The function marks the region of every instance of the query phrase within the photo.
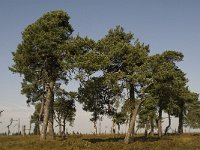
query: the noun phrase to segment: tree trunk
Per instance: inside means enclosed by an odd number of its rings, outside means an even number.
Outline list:
[[[136,118],[141,105],[144,100],[145,94],[145,90],[150,84],[147,86],[141,89],[141,99],[140,99],[136,101],[135,100],[135,89],[133,84],[131,84],[130,87],[130,99],[133,105],[131,105],[135,107],[132,108],[132,112],[131,114],[132,116],[130,121],[130,125],[127,133],[126,134],[124,141],[124,142],[128,144],[129,142],[130,144],[130,138],[132,133],[133,133],[135,125]]]
[[[53,97],[54,93],[53,95],[54,82],[50,82],[49,86],[47,88],[47,94],[44,107],[44,116],[42,128],[41,133],[40,139],[43,140],[47,139],[46,138],[47,128],[50,116],[51,117],[52,117],[51,113],[53,113],[51,109],[53,101]],[[52,125],[54,124],[50,125],[53,127]]]
[[[53,100],[51,101],[50,106],[50,110],[49,114],[50,112],[49,117],[48,127],[49,129],[49,134],[51,138],[51,139],[55,139],[54,129],[53,125],[54,123],[53,112],[53,108],[54,98],[52,97]]]
[[[35,135],[40,135],[40,126],[39,121],[35,123],[34,132]]]
[[[62,136],[62,125],[60,117],[58,115],[58,121],[57,121],[59,129],[58,130],[58,135],[61,136]]]
[[[148,129],[147,125],[148,127],[148,122],[146,120],[145,127],[144,137],[147,138],[148,134]]]
[[[160,106],[159,110],[158,123],[158,136],[161,137],[162,137],[162,108]]]
[[[135,104],[135,89],[134,84],[130,84],[130,101],[131,103],[130,104],[132,108],[130,109],[133,110],[134,110]],[[135,133],[135,125],[134,125],[132,130],[131,135],[132,137]],[[132,117],[132,112],[131,112],[129,120],[129,127],[130,129],[130,125]]]
[[[168,113],[168,125],[165,130],[165,135],[166,135],[171,125],[171,117],[169,111]]]
[[[142,102],[142,100],[139,100],[135,102],[135,107],[132,112],[132,118],[131,118],[129,127],[128,132],[127,132],[125,137],[124,142],[128,144],[129,142],[130,144],[131,133],[132,135],[135,124],[137,114],[139,109]]]
[[[178,129],[178,133],[182,134],[183,132],[183,106],[179,109],[181,109],[179,113],[179,122]]]
[[[29,136],[31,133],[31,120],[29,123],[29,130],[28,128],[29,132]]]
[[[118,126],[118,134],[120,134],[120,124],[116,125]]]
[[[63,119],[63,124],[62,137],[64,140],[66,137],[66,118]]]
[[[43,93],[43,98],[42,99],[40,111],[39,116],[39,121],[42,121],[43,119],[44,110],[46,98],[45,100],[45,97]]]
[[[101,120],[103,119],[100,119],[99,122],[99,134],[101,134]]]
[[[154,119],[151,115],[150,122],[150,124],[151,130],[149,134],[151,135],[149,136],[153,136],[154,134]]]
[[[112,134],[115,134],[116,132],[115,126],[116,124],[114,118],[112,120]]]
[[[26,134],[25,130],[26,132],[26,126],[24,124],[22,127],[22,135],[25,136]]]
[[[130,84],[130,93],[129,91],[130,95],[130,102],[132,113],[131,111],[129,122],[129,127],[124,140],[125,143],[129,143],[130,141],[131,135],[135,133],[132,132],[134,132],[135,120],[136,119],[134,115],[132,115],[136,112],[134,111],[136,107],[135,106],[135,93],[134,84]]]
[[[97,134],[97,122],[96,121],[92,122],[94,123],[94,128],[96,136]]]

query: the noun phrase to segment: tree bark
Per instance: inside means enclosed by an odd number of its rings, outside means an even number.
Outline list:
[[[151,130],[149,134],[151,135],[149,136],[153,136],[154,134],[154,119],[151,115],[150,120],[150,124]]]
[[[168,113],[168,125],[165,130],[165,135],[166,135],[171,125],[171,117],[169,111]]]
[[[53,106],[54,102],[54,94],[52,91],[52,99],[50,103],[50,113],[48,126],[49,128],[49,134],[51,138],[51,139],[55,139],[54,129],[53,124],[54,126],[54,116],[53,118],[54,110]],[[53,88],[52,86],[52,90],[53,92]]]
[[[139,109],[142,102],[142,100],[137,100],[135,103],[135,107],[132,112],[132,118],[131,118],[129,127],[128,132],[127,132],[125,137],[124,142],[128,144],[129,142],[130,144],[131,133],[132,135],[135,124],[137,114]]]
[[[132,115],[128,131],[126,134],[124,141],[124,142],[128,144],[129,142],[130,144],[130,138],[132,133],[133,133],[135,125],[136,117],[138,113],[138,109],[139,110],[142,103],[145,99],[144,100],[145,96],[145,90],[150,84],[147,86],[142,88],[141,91],[141,95],[140,100],[139,98],[136,102],[135,97],[135,89],[133,84],[131,84],[130,87],[130,99],[134,107],[133,106],[132,111],[131,115]]]
[[[47,139],[46,138],[47,128],[50,118],[51,118],[51,123],[50,127],[51,125],[52,127],[49,128],[53,128],[53,126],[52,117],[53,113],[52,115],[53,112],[52,111],[53,107],[52,106],[54,98],[53,97],[54,93],[53,92],[54,86],[54,82],[50,82],[48,87],[47,88],[47,93],[44,109],[44,116],[42,128],[41,133],[40,139],[43,140]]]
[[[96,136],[97,134],[97,122],[96,121],[92,122],[94,123],[94,128]]]
[[[36,122],[35,124],[34,131],[35,136],[36,135],[40,135],[40,126],[39,122]]]
[[[130,141],[131,135],[135,133],[132,132],[134,132],[135,120],[136,119],[134,115],[133,115],[135,112],[135,107],[136,109],[135,104],[135,92],[134,85],[132,84],[130,84],[130,102],[132,113],[131,111],[129,122],[129,127],[124,140],[125,143],[129,143]]]
[[[42,99],[40,111],[39,116],[39,121],[42,121],[43,119],[44,110],[46,98],[45,97],[43,93],[43,98]]]
[[[160,106],[159,110],[158,123],[158,136],[161,137],[162,137],[162,108]]]
[[[178,133],[182,134],[183,132],[183,110],[184,112],[183,107],[184,106],[180,107],[181,111],[180,109],[179,116],[179,120],[178,129]]]
[[[58,128],[59,127],[58,131],[58,135],[61,136],[62,136],[62,126],[60,117],[58,117],[58,122],[57,120],[58,124]]]
[[[63,118],[62,129],[62,139],[65,139],[66,137],[66,118]]]
[[[51,139],[55,139],[54,130],[53,123],[54,119],[53,121],[53,116],[51,112],[50,115],[48,124],[49,134]]]
[[[148,122],[146,120],[145,126],[145,130],[144,135],[146,139],[148,135],[148,129],[147,125],[148,127]]]
[[[115,128],[116,124],[114,118],[112,120],[112,134],[115,134],[116,133],[116,129]]]
[[[29,136],[31,133],[31,120],[29,123],[29,130],[28,128],[29,132]]]
[[[116,125],[118,126],[118,134],[120,134],[120,124]]]

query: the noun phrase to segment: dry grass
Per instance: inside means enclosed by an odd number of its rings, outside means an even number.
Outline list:
[[[64,140],[57,138],[56,140],[52,140],[40,141],[38,136],[27,136],[23,137],[21,136],[0,136],[0,150],[83,150],[81,149],[90,150],[200,150],[200,134],[185,134],[181,135],[171,135],[165,136],[161,139],[154,137],[150,137],[146,139],[140,136],[136,137],[134,142],[130,144],[124,144],[123,141],[124,135],[119,135],[115,136],[115,138],[111,135],[71,135],[68,139]]]

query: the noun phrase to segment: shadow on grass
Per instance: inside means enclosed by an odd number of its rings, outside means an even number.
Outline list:
[[[98,138],[86,139],[82,139],[84,140],[92,143],[105,142],[119,142],[123,141],[124,138],[120,137],[121,138]]]
[[[124,138],[122,137],[115,137],[111,138],[99,138],[85,139],[82,140],[90,142],[92,143],[105,142],[123,142],[124,140]],[[143,137],[133,137],[135,138],[131,140],[131,144],[133,142],[138,142],[136,141],[141,142],[154,142],[160,140],[160,138],[158,137],[147,137],[149,138]]]

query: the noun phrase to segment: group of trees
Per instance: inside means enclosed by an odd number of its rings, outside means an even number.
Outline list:
[[[34,103],[36,110],[32,117],[32,119],[35,124],[35,132],[41,134],[41,139],[46,139],[47,131],[48,127],[49,133],[54,139],[54,119],[58,123],[60,135],[65,136],[65,128],[66,122],[73,123],[75,115],[75,100],[81,103],[85,111],[93,112],[91,120],[94,124],[95,131],[97,128],[97,120],[100,120],[105,115],[112,118],[113,126],[117,125],[119,130],[122,123],[129,122],[129,128],[125,137],[125,142],[129,143],[132,135],[134,137],[134,128],[137,121],[137,127],[141,127],[145,129],[145,135],[150,129],[150,134],[154,134],[154,129],[158,128],[158,136],[162,136],[162,126],[163,112],[168,113],[169,124],[166,129],[166,134],[169,129],[171,124],[171,115],[179,118],[178,132],[182,133],[184,124],[194,127],[199,127],[199,121],[195,120],[200,116],[199,109],[198,94],[190,91],[187,86],[188,79],[185,77],[185,73],[175,64],[183,59],[183,54],[179,52],[170,50],[164,52],[160,54],[150,55],[150,50],[149,46],[134,38],[132,33],[126,33],[121,26],[109,30],[107,34],[101,40],[96,41],[87,37],[72,36],[73,29],[69,22],[69,17],[66,12],[60,11],[52,11],[45,14],[34,23],[28,26],[22,34],[22,42],[18,45],[17,49],[13,54],[14,65],[9,69],[13,72],[23,75],[22,88],[22,94],[25,94],[29,102]],[[66,91],[65,87],[72,79],[79,80],[80,86],[77,92]],[[42,123],[42,130],[38,129]]]

